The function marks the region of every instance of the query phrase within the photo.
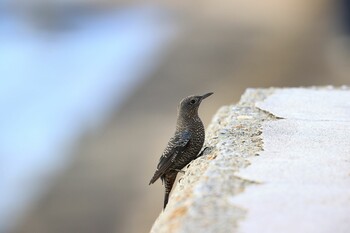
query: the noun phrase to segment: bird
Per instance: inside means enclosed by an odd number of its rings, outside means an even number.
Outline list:
[[[155,182],[160,178],[165,187],[163,210],[166,208],[169,198],[169,196],[178,173],[183,171],[181,170],[193,160],[196,159],[204,143],[205,137],[205,131],[204,126],[198,114],[198,109],[202,101],[213,94],[212,92],[202,95],[192,95],[182,99],[178,106],[176,128],[174,135],[170,139],[166,147],[159,160],[156,171],[150,181],[149,186]]]

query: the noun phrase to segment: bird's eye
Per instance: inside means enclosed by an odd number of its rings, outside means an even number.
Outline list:
[[[190,104],[195,104],[196,102],[195,98],[194,100],[193,98],[190,102]]]

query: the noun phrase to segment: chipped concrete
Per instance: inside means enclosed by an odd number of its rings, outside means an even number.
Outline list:
[[[170,198],[167,208],[160,215],[150,232],[230,232],[237,227],[238,221],[245,216],[245,210],[231,204],[230,197],[243,191],[245,187],[256,183],[255,181],[242,178],[234,174],[240,169],[249,165],[248,157],[256,156],[262,149],[261,130],[261,125],[263,121],[275,119],[272,115],[260,110],[254,106],[256,100],[263,100],[269,92],[248,89],[238,105],[222,107],[213,119],[211,124],[207,130],[206,141],[205,146],[209,148],[204,152],[204,155],[192,162],[186,172],[177,185]]]
[[[311,89],[248,89],[237,105],[222,107],[217,113],[207,131],[206,147],[208,147],[203,156],[192,162],[172,194],[168,205],[153,225],[151,232],[324,232],[345,232],[350,229],[350,217],[350,207],[349,175],[350,149],[348,138],[350,133],[350,109],[346,98],[350,93],[349,89],[313,88]],[[303,109],[303,102],[308,106]],[[327,105],[328,111],[323,108]]]

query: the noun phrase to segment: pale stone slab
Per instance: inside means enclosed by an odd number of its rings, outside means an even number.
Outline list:
[[[350,91],[336,90],[285,89],[278,90],[264,101],[258,104],[258,107],[275,115],[286,119],[273,121],[268,121],[263,124],[263,133],[264,151],[254,158],[249,158],[251,165],[239,171],[237,175],[250,180],[254,180],[262,184],[247,187],[244,192],[231,198],[231,203],[247,210],[246,218],[239,223],[238,232],[312,232],[325,233],[332,232],[343,233],[350,232]]]

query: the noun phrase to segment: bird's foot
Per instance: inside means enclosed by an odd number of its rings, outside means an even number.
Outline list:
[[[196,158],[201,157],[208,148],[209,150],[209,147],[204,147],[199,153]]]

